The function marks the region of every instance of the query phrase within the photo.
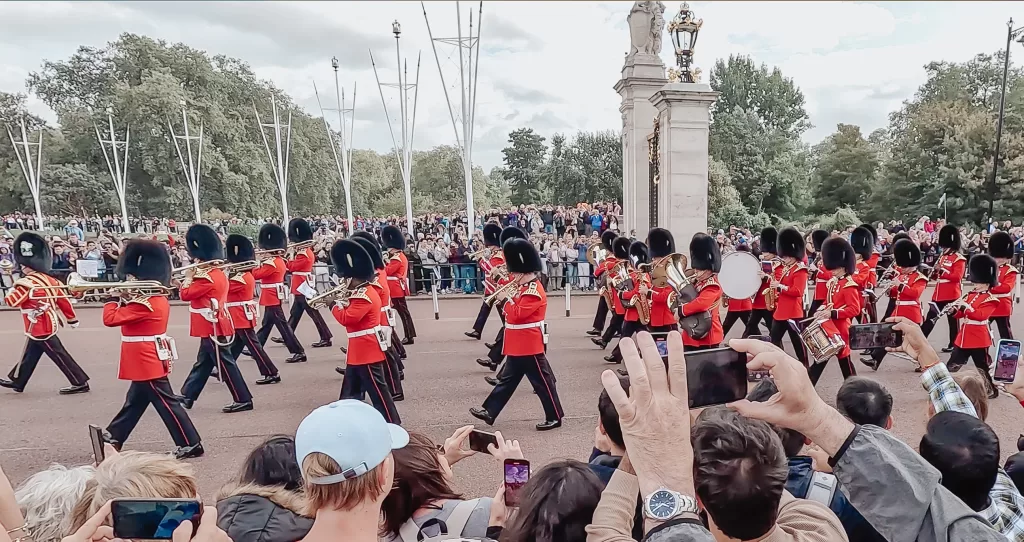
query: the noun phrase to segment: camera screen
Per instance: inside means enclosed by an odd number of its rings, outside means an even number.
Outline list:
[[[747,391],[747,381],[746,354],[727,348],[713,349],[690,352],[686,354],[687,381],[690,408],[694,408],[722,404],[744,399]]]
[[[198,500],[185,500],[159,499],[145,500],[126,499],[113,501],[111,511],[115,536],[122,539],[155,539],[168,540],[172,538],[172,532],[183,522],[190,519],[193,523],[193,528],[197,526],[202,507]]]

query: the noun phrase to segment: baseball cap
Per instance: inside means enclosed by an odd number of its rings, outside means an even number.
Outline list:
[[[336,401],[317,408],[303,419],[295,434],[296,457],[300,466],[309,454],[316,452],[327,455],[340,466],[342,473],[311,479],[311,484],[328,485],[359,477],[381,464],[393,450],[405,447],[409,441],[409,435],[401,426],[387,423],[381,414],[373,407],[361,401],[350,399]]]

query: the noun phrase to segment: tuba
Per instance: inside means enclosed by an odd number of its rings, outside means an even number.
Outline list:
[[[592,268],[596,268],[607,256],[607,251],[603,246],[603,242],[599,240],[591,243],[586,250],[586,258]]]
[[[651,276],[653,285],[659,288],[667,286],[672,288],[676,294],[670,300],[670,309],[674,312],[678,310],[682,304],[689,303],[698,297],[698,291],[687,273],[693,273],[686,268],[688,261],[685,255],[678,253],[674,253],[656,260],[651,265]],[[679,322],[681,329],[694,339],[700,339],[706,336],[711,331],[712,319],[711,311],[704,311],[686,316],[680,315]],[[718,303],[710,310],[718,310]]]

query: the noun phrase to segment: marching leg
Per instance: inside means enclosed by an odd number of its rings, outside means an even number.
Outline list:
[[[592,338],[592,342],[604,349],[607,345],[616,334],[621,336],[621,332],[624,321],[624,316],[617,313],[613,314],[608,326],[601,337],[596,337]]]
[[[620,336],[620,341],[625,338],[634,336],[638,332],[643,330],[644,326],[638,321],[625,321],[622,325]],[[610,355],[604,358],[608,362],[617,364],[622,362],[622,356],[619,344],[617,344]]]
[[[745,323],[745,327],[741,337],[746,338],[752,335],[760,335],[759,321],[762,320],[767,311],[760,309],[753,309],[750,313],[750,315]]]
[[[884,314],[883,321],[888,319],[892,315],[895,310],[896,305],[896,301],[894,298],[890,297],[888,301],[886,309]]]
[[[143,415],[150,402],[150,395],[147,391],[147,382],[132,382],[127,391],[124,404],[106,428],[112,440],[111,444],[120,449],[127,440]]]
[[[201,456],[204,452],[202,446],[200,437],[188,414],[174,396],[168,379],[164,377],[150,381],[137,383],[148,387],[149,401],[160,416],[178,449],[175,453],[175,457],[179,459]]]
[[[60,394],[65,395],[88,392],[89,388],[88,382],[89,378],[87,374],[82,369],[64,347],[58,336],[54,335],[45,341],[43,341],[41,345],[46,353],[68,380],[71,386],[60,389]]]
[[[782,322],[785,326],[794,349],[797,359],[801,361],[806,366],[809,364],[804,346],[803,340],[800,334],[796,330],[789,326],[787,322]]]
[[[482,404],[482,410],[471,409],[471,413],[491,425],[501,412],[525,375],[524,366],[521,357],[511,356],[499,377],[497,384]]]
[[[39,360],[43,353],[43,349],[38,340],[27,339],[23,351],[21,359],[10,372],[7,380],[0,379],[0,386],[12,389],[19,393],[24,391],[26,385],[37,365]]]
[[[275,309],[273,319],[273,323],[277,328],[281,336],[281,340],[286,346],[292,355],[284,361],[287,363],[295,363],[307,361],[304,349],[294,333],[293,328],[289,326],[284,317],[283,310],[279,305],[274,307],[268,307],[268,312],[272,312],[269,309]]]
[[[293,331],[297,330],[297,326],[305,312],[303,305],[299,300],[300,295],[296,293],[293,297],[289,312],[289,316],[287,320],[287,325]]]
[[[396,327],[392,325],[391,330],[391,337],[392,345],[395,349],[401,359],[407,359],[407,353],[405,348],[398,336]]]
[[[555,384],[555,379],[549,363],[544,354],[529,356],[531,360],[525,364],[525,374],[541,402],[545,413],[545,422],[537,425],[537,430],[547,430],[556,428],[561,426],[561,420],[564,415]]]
[[[824,304],[824,299],[816,299],[818,300],[813,300],[810,306],[809,310],[807,314],[814,315],[820,307]]]
[[[401,419],[393,400],[392,390],[389,388],[384,376],[384,366],[386,362],[377,362],[364,366],[366,373],[361,382],[366,386],[364,390],[369,396],[370,400],[373,405],[384,417],[387,422],[398,425],[401,425]]]
[[[479,340],[488,318],[491,311],[491,306],[485,302],[481,302],[481,305],[473,325],[471,331],[465,333],[465,335]]]
[[[815,386],[824,371],[826,366],[831,358],[830,358],[817,363],[812,364],[808,369],[808,374],[809,378],[812,383],[812,386]]]
[[[947,314],[946,319],[949,331],[949,339],[947,349],[943,349],[943,351],[951,351],[954,346],[954,342],[957,335],[959,331],[959,327],[957,319],[953,314]]]
[[[260,373],[264,378],[256,381],[257,385],[274,384],[281,382],[278,369],[261,344],[259,343],[255,334],[250,328],[236,331],[236,342],[240,345],[244,344],[248,349],[256,363]],[[237,357],[232,349],[232,357],[237,361]],[[239,345],[238,349],[240,352],[241,348]]]
[[[782,338],[786,333],[788,329],[788,324],[783,321],[773,321],[769,333],[771,343],[780,348],[783,348],[782,343]]]
[[[302,308],[309,316],[314,323],[320,337],[320,341],[311,345],[313,348],[328,347],[332,345],[332,341],[333,335],[320,312],[314,308],[310,307],[305,297],[300,294],[295,295],[296,304],[301,304]]]
[[[990,319],[995,321],[1001,339],[1009,340],[1013,340],[1012,330],[1010,324],[1010,317],[1006,316],[1001,316],[999,317],[994,317]]]
[[[396,357],[389,348],[385,353],[385,360],[382,364],[383,372],[386,382],[391,392],[392,397],[395,402],[404,400],[404,390],[401,382],[400,373]]]
[[[413,343],[416,336],[416,332],[413,320],[407,304],[406,297],[392,297],[392,303],[394,308],[398,314],[402,324],[405,337],[403,343],[407,345]]]
[[[587,332],[588,335],[594,336],[598,336],[602,334],[606,322],[608,311],[608,307],[606,299],[603,295],[599,295],[599,301],[592,329]]]
[[[212,339],[203,339],[209,341],[216,350],[215,354],[219,363],[219,369],[233,399],[233,403],[224,407],[222,411],[226,413],[231,413],[252,410],[253,406],[251,394],[238,368],[235,360],[231,355],[228,348],[214,344]]]
[[[197,361],[193,366],[182,387],[181,394],[184,397],[183,402],[184,407],[190,409],[202,392],[211,373],[216,364],[216,355],[215,348],[212,341],[208,338],[201,338],[199,350],[197,354]]]
[[[855,367],[852,362],[852,352],[851,355],[837,358],[844,380],[857,375]]]
[[[949,359],[946,363],[947,367],[951,373],[958,372],[970,357],[970,351],[954,346]]]

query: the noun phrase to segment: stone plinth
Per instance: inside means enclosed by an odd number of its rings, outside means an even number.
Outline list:
[[[666,85],[651,96],[650,101],[657,110],[660,128],[659,141],[660,179],[658,185],[658,225],[671,231],[676,241],[677,249],[684,253],[693,235],[698,232],[706,232],[708,211],[709,159],[709,142],[710,108],[719,95],[706,84],[694,83],[672,83]]]
[[[620,80],[614,88],[622,98],[620,107],[623,123],[622,139],[623,149],[623,205],[624,225],[620,225],[620,231],[627,233],[635,229],[639,238],[644,238],[650,226],[650,184],[649,177],[648,136],[652,133],[655,116],[659,113],[650,99],[667,83],[664,64],[657,55],[638,53],[627,57]]]

